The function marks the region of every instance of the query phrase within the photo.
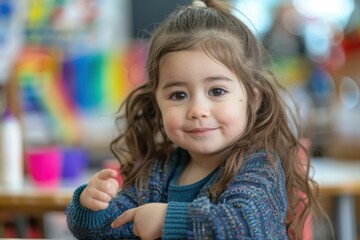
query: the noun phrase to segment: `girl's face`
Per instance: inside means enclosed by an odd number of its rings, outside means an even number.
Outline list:
[[[199,46],[188,50],[168,53],[161,59],[159,73],[159,83],[156,92],[156,97],[162,116],[163,124],[166,134],[173,143],[189,151],[192,158],[205,158],[220,156],[223,151],[231,144],[235,142],[243,133],[247,123],[247,96],[237,76],[222,64],[209,57]]]

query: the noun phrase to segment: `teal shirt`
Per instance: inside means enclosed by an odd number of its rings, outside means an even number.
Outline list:
[[[168,193],[168,200],[169,204],[164,227],[164,235],[166,235],[168,239],[186,239],[188,226],[186,225],[189,223],[187,213],[191,202],[198,196],[200,192],[204,187],[208,183],[218,170],[217,168],[211,173],[207,176],[199,181],[189,185],[177,185],[177,181],[182,172],[189,161],[190,156],[185,152],[181,152],[181,153],[174,165],[172,166],[173,172],[171,175],[167,191]]]
[[[174,201],[175,202],[191,202],[196,198],[200,191],[218,170],[218,168],[214,170],[214,171],[204,178],[199,181],[189,185],[177,185],[177,181],[179,177],[183,171],[189,160],[189,156],[187,154],[183,154],[183,156],[181,156],[180,160],[177,166],[174,166],[174,172],[170,180],[168,188],[168,202]]]

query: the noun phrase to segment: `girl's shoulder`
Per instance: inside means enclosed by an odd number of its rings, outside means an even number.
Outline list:
[[[244,154],[243,163],[243,168],[254,167],[259,167],[263,166],[264,167],[281,168],[281,162],[279,157],[276,153],[272,152],[267,152],[262,149],[260,149],[254,152],[247,152]]]
[[[260,150],[255,152],[245,154],[242,167],[233,179],[228,186],[228,191],[238,191],[243,189],[255,191],[262,189],[262,192],[271,192],[273,191],[282,196],[281,199],[286,199],[285,186],[285,178],[284,174],[279,157],[275,154],[271,155],[272,160],[269,155],[266,151]]]
[[[284,174],[279,156],[275,153],[269,153],[264,150],[258,150],[258,151],[245,154],[243,160],[243,164],[235,179],[243,179],[245,175],[247,177],[252,176],[258,178],[258,177],[262,178],[263,177],[269,180],[271,179],[277,182],[284,182],[285,177]]]

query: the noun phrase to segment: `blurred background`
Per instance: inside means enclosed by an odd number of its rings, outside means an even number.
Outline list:
[[[180,5],[189,4],[190,0],[166,1],[152,0],[0,0],[0,112],[2,116],[12,114],[20,124],[21,149],[24,162],[30,151],[57,148],[62,154],[64,167],[66,153],[73,151],[81,155],[84,171],[105,167],[113,157],[109,149],[109,144],[116,134],[114,123],[114,115],[122,101],[129,91],[144,81],[144,65],[149,34],[173,9]],[[309,144],[312,157],[318,159],[326,158],[359,163],[360,156],[360,0],[231,0],[235,7],[234,14],[247,23],[272,56],[274,69],[283,85],[291,89],[299,106],[304,128],[303,136]],[[0,237],[49,237],[52,221],[55,226],[64,225],[63,214],[50,217],[45,215],[48,228],[24,232],[20,226],[39,224],[43,226],[43,222],[36,223],[24,213],[14,219],[8,218],[9,214],[0,206]],[[354,225],[357,237],[360,231],[359,190],[360,181],[353,195],[355,218]],[[332,219],[336,219],[334,197],[323,196],[322,201]],[[23,163],[25,182],[29,173],[29,167]],[[0,168],[13,164],[2,158]],[[2,117],[0,124],[4,126],[7,118]],[[6,139],[0,138],[1,146],[5,146]],[[0,201],[7,194],[0,191]],[[11,145],[0,150],[6,152]],[[64,229],[63,235],[70,238]],[[74,162],[69,158],[70,167]],[[67,178],[63,171],[62,177]],[[27,216],[30,220],[24,221]]]

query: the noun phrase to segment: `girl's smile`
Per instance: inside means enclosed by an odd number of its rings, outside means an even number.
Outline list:
[[[185,131],[186,132],[191,136],[196,137],[207,137],[214,133],[218,128],[207,128],[204,127],[200,128],[195,128]]]

